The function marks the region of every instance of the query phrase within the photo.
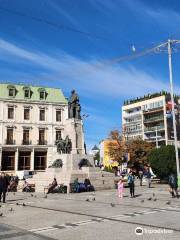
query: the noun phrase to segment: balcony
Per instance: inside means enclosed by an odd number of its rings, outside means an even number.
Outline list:
[[[155,132],[156,130],[159,131],[164,130],[164,126],[163,125],[161,126],[149,127],[145,127],[144,130],[144,132]]]
[[[16,143],[16,141],[12,139],[6,139],[5,142],[6,145],[15,145]]]
[[[38,143],[36,144],[41,145],[47,145],[47,140],[38,140]]]
[[[31,145],[32,143],[32,141],[28,140],[22,140],[22,145]]]
[[[148,123],[160,121],[164,121],[164,116],[159,116],[155,117],[144,119],[144,123]]]

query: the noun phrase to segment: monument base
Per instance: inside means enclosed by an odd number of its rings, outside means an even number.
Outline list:
[[[62,160],[62,167],[58,168],[50,167],[45,170],[45,172],[38,172],[38,173],[34,175],[32,179],[28,180],[29,183],[31,183],[35,184],[35,191],[38,192],[44,192],[44,190],[53,180],[55,177],[57,180],[58,184],[62,184],[66,185],[68,190],[71,182],[72,184],[77,177],[79,182],[84,182],[85,178],[89,178],[92,185],[94,186],[95,190],[109,189],[114,188],[114,180],[115,178],[113,173],[102,171],[98,168],[94,166],[93,156],[89,155],[81,154],[61,154],[59,158]]]

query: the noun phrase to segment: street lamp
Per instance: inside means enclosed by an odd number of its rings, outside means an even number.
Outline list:
[[[180,41],[174,40],[168,40],[168,53],[169,67],[169,71],[170,87],[171,100],[172,108],[173,125],[174,135],[174,143],[175,147],[176,163],[177,171],[178,181],[179,183],[180,176],[179,165],[178,148],[177,136],[176,121],[175,115],[174,102],[174,93],[173,86],[172,69],[172,44],[175,43],[180,43]]]

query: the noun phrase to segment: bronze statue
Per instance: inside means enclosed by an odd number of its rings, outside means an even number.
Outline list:
[[[61,154],[70,154],[72,149],[72,144],[71,140],[68,135],[67,135],[64,141],[61,137],[60,139],[56,141],[57,148],[57,152]]]
[[[81,119],[80,113],[81,109],[81,107],[79,103],[79,97],[77,93],[76,94],[75,90],[72,90],[71,92],[71,96],[68,103],[69,107],[69,118]]]

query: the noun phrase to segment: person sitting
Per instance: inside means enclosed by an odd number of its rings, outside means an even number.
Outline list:
[[[80,190],[80,185],[78,181],[78,179],[77,177],[74,181],[73,186],[74,184],[74,190],[77,194]]]
[[[24,180],[24,182],[22,190],[24,192],[31,192],[31,188],[28,183],[27,180]]]
[[[50,183],[47,194],[52,193],[56,186],[58,185],[57,182],[56,178],[55,177],[53,181],[51,185]]]
[[[14,181],[16,180],[12,178],[8,187],[8,191],[11,192],[16,192],[17,190],[17,185],[18,185],[16,181]]]
[[[89,179],[90,178],[86,178],[84,181],[84,185],[85,185],[87,191],[90,191],[91,189],[91,183]]]

